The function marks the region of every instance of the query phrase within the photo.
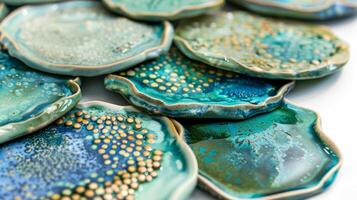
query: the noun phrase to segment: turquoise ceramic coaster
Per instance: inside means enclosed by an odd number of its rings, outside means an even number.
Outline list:
[[[157,59],[153,61],[147,62],[131,70],[119,73],[118,75],[109,75],[104,82],[107,89],[120,93],[131,103],[152,113],[158,114],[162,114],[173,117],[200,118],[217,118],[240,119],[246,118],[261,113],[270,111],[279,106],[283,98],[293,86],[294,82],[266,80],[257,78],[252,78],[234,73],[213,68],[201,63],[192,61],[185,57],[176,49],[172,48],[170,53],[161,56]]]
[[[131,18],[140,20],[151,21],[173,20],[200,15],[219,8],[224,4],[224,0],[165,0],[106,0],[102,1],[113,11],[122,14]]]
[[[8,9],[4,3],[0,3],[0,20],[2,20],[8,13]]]
[[[12,139],[38,130],[46,126],[60,117],[73,108],[77,104],[80,99],[81,95],[80,87],[75,81],[67,79],[63,77],[52,76],[32,70],[19,61],[9,57],[5,52],[0,52],[0,126],[0,144]]]
[[[68,2],[21,7],[5,18],[0,27],[1,35],[1,41],[8,50],[10,54],[20,59],[31,67],[42,71],[59,74],[85,76],[93,76],[110,73],[116,71],[128,68],[145,60],[156,57],[164,51],[168,50],[171,44],[173,33],[171,25],[167,22],[153,24],[149,24],[137,22],[121,17],[115,16],[110,13],[103,7],[101,3],[93,1],[70,1]]]
[[[4,145],[0,147],[0,194],[3,199],[94,199],[134,199],[177,200],[186,199],[194,188],[196,184],[198,170],[196,161],[191,150],[178,134],[172,122],[168,118],[152,117],[141,113],[131,107],[122,107],[101,102],[89,102],[79,106],[59,121],[35,134]]]
[[[355,14],[357,10],[357,0],[229,0],[232,2],[245,7],[249,9],[260,13],[267,14],[275,16],[290,17],[304,19],[310,19],[317,20],[333,18]]]
[[[276,20],[270,18],[266,18],[244,12],[223,12],[219,14],[205,17],[182,21],[179,25],[176,31],[175,41],[179,48],[188,56],[193,59],[198,60],[219,68],[264,78],[283,79],[311,79],[326,76],[335,72],[341,68],[349,60],[349,54],[348,45],[342,41],[327,29],[323,27],[292,22]]]
[[[3,2],[9,5],[18,6],[18,5],[31,4],[48,3],[58,2],[61,1],[65,1],[63,0],[0,0]]]
[[[197,158],[200,171],[200,185],[214,194],[225,199],[294,199],[305,198],[323,191],[332,183],[341,165],[341,158],[338,150],[333,144],[323,133],[320,126],[320,118],[315,112],[287,103],[273,112],[251,118],[244,121],[198,122],[190,121],[184,125],[187,131],[186,138]]]

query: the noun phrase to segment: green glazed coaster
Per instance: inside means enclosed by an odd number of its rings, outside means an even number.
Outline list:
[[[277,79],[312,79],[326,76],[335,72],[345,65],[349,58],[349,52],[348,45],[342,41],[327,29],[323,27],[262,17],[244,12],[225,12],[215,15],[188,20],[181,21],[176,31],[175,41],[182,52],[192,59],[198,60],[219,68],[246,74],[257,77]]]
[[[11,55],[21,60],[31,67],[43,71],[58,74],[77,76],[96,76],[113,72],[125,69],[144,61],[158,56],[163,52],[168,50],[171,44],[173,35],[173,29],[169,22],[155,23],[149,24],[132,21],[123,17],[115,16],[106,10],[101,3],[93,1],[69,1],[67,2],[20,7],[2,21],[0,29],[1,33],[1,41],[8,50]]]
[[[8,13],[8,9],[4,3],[0,3],[0,22]]]
[[[152,117],[142,113],[131,107],[123,107],[101,102],[89,102],[80,105],[58,121],[37,133],[6,144],[0,147],[0,194],[3,200],[18,199],[49,199],[53,200],[64,199],[90,199],[94,200],[119,199],[130,200],[134,199],[143,200],[149,199],[162,200],[182,200],[187,198],[195,187],[198,173],[196,160],[190,148],[178,134],[172,122],[168,118],[160,117]]]
[[[62,116],[74,107],[79,101],[81,97],[81,91],[79,85],[74,81],[64,77],[60,77],[46,74],[32,70],[16,59],[9,57],[9,55],[3,52],[0,52],[0,112],[0,144],[10,140],[38,130],[46,126]]]
[[[102,0],[112,11],[122,14],[131,18],[141,20],[150,21],[175,20],[200,15],[219,8],[224,5],[224,0],[134,0]]]
[[[251,118],[244,121],[230,121],[196,122],[191,120],[184,124],[186,131],[185,138],[197,157],[200,173],[200,185],[211,193],[224,199],[244,200],[249,199],[296,199],[305,198],[323,191],[332,183],[341,165],[341,158],[338,150],[334,145],[323,133],[320,126],[320,118],[315,112],[287,103],[281,107],[269,113]]]
[[[105,80],[105,85],[108,90],[117,92],[124,96],[130,103],[154,114],[161,114],[173,117],[198,118],[215,118],[244,119],[263,112],[268,112],[278,107],[286,94],[287,94],[294,84],[293,82],[268,80],[253,78],[238,74],[213,68],[202,63],[192,61],[182,55],[176,48],[172,48],[169,53],[161,56],[156,60],[147,62],[130,70],[108,76]]]

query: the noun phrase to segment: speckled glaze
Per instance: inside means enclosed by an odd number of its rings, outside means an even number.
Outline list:
[[[199,18],[181,21],[176,31],[175,41],[182,52],[192,59],[198,60],[219,68],[264,78],[281,79],[312,79],[326,76],[335,72],[345,65],[349,58],[349,49],[347,44],[342,41],[325,27],[304,24],[295,22],[283,21],[259,16],[240,11],[234,12],[222,12],[218,14]]]
[[[9,5],[13,5],[15,6],[27,4],[33,4],[46,3],[50,3],[62,1],[66,1],[64,0],[0,0],[3,2]]]
[[[201,63],[190,60],[182,55],[176,48],[172,48],[169,53],[161,56],[157,59],[143,64],[130,70],[108,76],[105,80],[105,85],[108,90],[118,92],[126,98],[131,103],[152,113],[159,114],[163,114],[172,117],[201,118],[216,118],[243,119],[261,113],[270,111],[279,106],[284,96],[287,94],[294,84],[293,82],[283,81],[277,81],[252,78],[234,73],[213,68]]]
[[[134,19],[142,20],[147,21],[151,21],[174,20],[184,18],[191,17],[203,14],[208,12],[212,10],[216,10],[224,4],[224,0],[184,0],[186,1],[178,0],[118,0],[103,0],[107,7],[113,11],[124,15]]]
[[[320,129],[320,118],[315,112],[287,103],[270,113],[254,117],[244,121],[196,122],[191,120],[183,125],[187,129],[185,137],[197,157],[200,173],[200,185],[214,194],[225,199],[294,199],[305,198],[323,191],[332,183],[341,165],[341,159],[339,151]]]
[[[229,0],[232,2],[245,7],[251,10],[261,13],[276,16],[289,17],[303,19],[321,20],[339,17],[351,15],[356,13],[357,9],[357,0]]]
[[[72,80],[62,77],[53,76],[35,71],[29,68],[19,61],[10,57],[6,52],[0,52],[0,139],[0,144],[10,140],[35,131],[41,129],[65,114],[75,106],[79,101],[81,97],[81,91],[78,83]]]
[[[8,9],[4,3],[0,3],[0,22],[8,13]]]
[[[173,35],[173,29],[169,22],[149,24],[132,21],[123,17],[115,16],[110,13],[104,8],[100,2],[90,1],[71,1],[66,2],[50,4],[27,6],[18,9],[5,18],[0,27],[1,35],[1,41],[13,56],[18,58],[30,66],[36,69],[52,73],[76,76],[95,76],[109,73],[127,68],[151,58],[157,57],[163,52],[168,50],[171,44]]]
[[[188,146],[178,134],[173,124],[169,119],[160,117],[153,117],[143,114],[131,107],[122,107],[102,102],[89,102],[80,105],[54,124],[32,135],[1,146],[0,151],[0,194],[3,200],[11,200],[17,197],[24,200],[31,199],[78,199],[82,197],[89,199],[138,199],[176,200],[187,198],[195,186],[198,172],[196,161],[192,152]]]

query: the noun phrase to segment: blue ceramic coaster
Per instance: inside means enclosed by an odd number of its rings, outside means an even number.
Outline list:
[[[178,200],[186,199],[194,188],[196,184],[198,170],[196,161],[192,152],[188,146],[178,134],[172,122],[168,118],[152,117],[141,113],[131,107],[122,107],[102,102],[90,102],[80,105],[55,123],[37,133],[1,146],[0,151],[0,194],[3,200],[22,199],[134,199]]]
[[[19,61],[10,57],[6,52],[0,52],[0,139],[0,143],[8,141],[12,139],[35,131],[46,126],[60,117],[73,108],[79,101],[81,96],[81,92],[78,83],[65,77],[60,77],[46,74],[32,70]]]
[[[161,56],[156,60],[147,62],[137,67],[127,71],[122,72],[117,75],[110,75],[106,78],[105,83],[106,88],[112,91],[118,92],[124,96],[129,102],[152,113],[158,114],[162,114],[173,117],[200,118],[216,118],[243,119],[261,113],[270,111],[279,106],[283,98],[293,86],[294,82],[284,81],[276,81],[253,78],[238,74],[213,68],[202,63],[192,61],[182,55],[176,48],[172,48],[169,53]]]
[[[197,158],[200,172],[200,183],[203,188],[225,199],[296,199],[305,198],[323,191],[332,183],[341,165],[341,158],[338,150],[333,144],[323,133],[320,126],[320,119],[315,112],[286,103],[280,108],[272,112],[242,121],[235,121],[195,122],[191,120],[184,124],[187,131],[186,138]]]

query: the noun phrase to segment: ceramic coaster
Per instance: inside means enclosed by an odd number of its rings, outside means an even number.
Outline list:
[[[224,199],[296,199],[305,198],[323,191],[332,183],[341,165],[340,153],[330,140],[321,131],[319,116],[315,112],[287,103],[280,108],[270,113],[254,117],[244,121],[230,121],[198,122],[190,121],[184,125],[187,131],[186,138],[197,158],[200,171],[200,184],[203,188]]]
[[[173,33],[171,25],[167,22],[153,24],[149,24],[132,21],[123,17],[115,16],[110,13],[104,8],[100,2],[90,1],[71,1],[60,3],[28,6],[20,8],[5,18],[0,27],[1,35],[1,41],[8,50],[10,54],[18,58],[33,68],[46,72],[76,76],[95,76],[110,73],[116,71],[125,69],[148,59],[156,57],[164,51],[168,50],[171,44]]]
[[[0,20],[2,20],[8,13],[8,9],[4,3],[0,3]]]
[[[62,116],[74,107],[80,99],[81,95],[81,91],[79,85],[74,81],[66,78],[46,74],[32,70],[19,61],[10,57],[5,52],[0,52],[0,126],[0,144],[12,139],[35,131],[41,129]]]
[[[191,150],[177,133],[173,124],[169,119],[160,117],[152,117],[141,113],[131,107],[122,107],[102,102],[89,102],[79,106],[57,122],[35,134],[4,145],[0,147],[0,195],[6,199],[113,199],[139,199],[175,200],[186,199],[194,188],[196,184],[198,170],[196,161]]]
[[[4,1],[4,3],[9,5],[16,6],[27,4],[32,4],[47,3],[51,3],[56,2],[63,1],[65,0],[2,0],[3,3]]]
[[[357,10],[357,0],[287,0],[289,1],[281,0],[229,0],[232,2],[245,7],[249,9],[260,13],[265,14],[276,16],[289,17],[304,19],[320,20],[333,18],[351,15],[355,14]]]
[[[237,12],[223,12],[219,14],[195,19],[181,21],[176,31],[175,41],[179,48],[190,58],[201,61],[216,67],[237,72],[259,77],[277,79],[312,79],[326,76],[335,72],[345,65],[349,58],[349,52],[348,45],[342,41],[325,27],[304,24],[261,17],[244,12]]]
[[[176,48],[172,48],[169,53],[161,56],[157,59],[143,64],[130,70],[107,76],[105,83],[107,89],[121,94],[131,103],[136,106],[155,114],[163,114],[172,117],[201,118],[216,118],[243,119],[261,113],[271,111],[280,105],[283,98],[293,86],[294,82],[268,80],[253,78],[214,68],[198,62],[192,61],[182,55]]]
[[[195,16],[203,14],[219,8],[224,5],[224,0],[184,0],[186,1],[178,0],[134,0],[136,1],[128,0],[103,0],[104,3],[113,11],[124,15],[134,19],[150,21],[174,20],[178,19]]]

